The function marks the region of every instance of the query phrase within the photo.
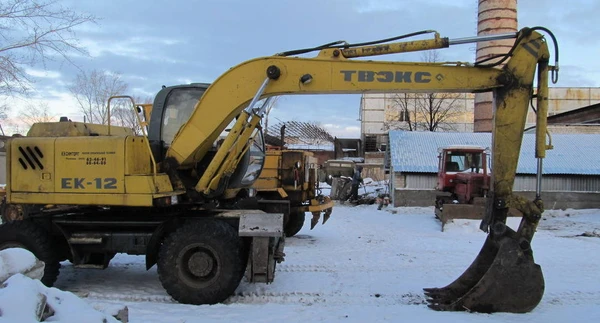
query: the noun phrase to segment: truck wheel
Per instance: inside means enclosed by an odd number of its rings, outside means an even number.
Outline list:
[[[51,287],[57,279],[59,272],[60,265],[54,244],[52,238],[44,229],[32,222],[27,220],[15,221],[0,225],[0,250],[11,248],[23,248],[28,250],[34,254],[37,258],[45,263],[44,275],[40,281],[46,286]]]
[[[166,291],[176,300],[181,303],[200,305],[201,304],[215,304],[223,301],[233,294],[242,279],[245,268],[244,258],[240,254],[240,239],[235,229],[225,222],[216,220],[204,220],[187,222],[166,238],[160,249],[157,263],[159,278]]]
[[[297,234],[302,228],[305,221],[305,212],[291,212],[289,216],[289,218],[284,228],[284,230],[286,237],[291,237]]]

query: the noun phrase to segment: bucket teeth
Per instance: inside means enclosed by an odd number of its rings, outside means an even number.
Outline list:
[[[320,212],[312,212],[313,216],[311,220],[311,230],[318,224],[320,217]]]
[[[432,288],[426,288],[424,289],[424,293],[428,298],[428,302],[433,303],[450,303],[452,300],[456,299],[456,294],[452,292],[452,291],[448,289]]]
[[[324,213],[323,221],[322,224],[325,224],[327,222],[331,215],[332,211],[331,209],[327,209]]]

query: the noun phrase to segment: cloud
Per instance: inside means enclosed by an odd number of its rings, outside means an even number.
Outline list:
[[[29,68],[24,71],[29,75],[38,78],[46,78],[53,79],[60,78],[62,74],[56,71],[41,70]]]
[[[340,138],[360,138],[360,130],[361,130],[359,126],[347,126],[336,124],[326,124],[328,125],[323,125],[323,126],[332,136]]]
[[[108,41],[104,41],[87,38],[81,40],[81,44],[86,48],[91,56],[95,58],[103,55],[112,54],[118,56],[132,58],[137,60],[152,61],[160,63],[178,64],[185,62],[162,54],[157,48],[165,46],[172,46],[183,42],[178,40],[143,37],[133,37],[125,40]]]
[[[338,40],[346,40],[353,43],[380,39],[422,30],[436,29],[444,37],[455,38],[475,36],[477,29],[477,2],[472,0],[445,1],[441,0],[406,1],[396,0],[309,0],[299,1],[263,0],[259,2],[236,0],[208,1],[192,1],[177,5],[165,0],[158,0],[149,5],[141,1],[120,1],[117,9],[100,1],[64,0],[64,5],[73,9],[94,14],[102,19],[96,24],[87,24],[77,28],[77,35],[90,52],[92,57],[72,56],[77,67],[57,62],[48,62],[49,76],[37,75],[36,89],[51,98],[56,98],[49,89],[54,87],[55,93],[67,92],[67,84],[82,70],[100,69],[121,72],[132,92],[155,95],[162,86],[198,82],[212,82],[230,68],[252,58],[270,55],[287,50],[310,47]],[[520,27],[542,25],[554,31],[560,44],[561,66],[559,86],[599,86],[600,64],[596,58],[600,48],[600,40],[596,36],[595,17],[600,10],[600,2],[591,0],[573,0],[568,6],[559,0],[518,1],[518,14]],[[325,124],[334,124],[347,133],[355,132],[360,125],[358,121],[360,101],[360,95],[332,95],[302,96],[285,96],[273,111],[271,124],[277,120],[319,121]],[[475,60],[474,43],[438,51],[443,60],[471,62]],[[409,61],[420,61],[419,54],[398,54],[374,58],[378,60]]]

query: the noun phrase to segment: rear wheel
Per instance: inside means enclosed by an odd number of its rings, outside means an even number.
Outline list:
[[[305,212],[300,212],[296,211],[298,212],[291,212],[289,216],[289,218],[284,228],[284,230],[286,237],[291,237],[297,234],[302,228],[305,221]]]
[[[58,277],[60,265],[56,251],[57,250],[51,236],[43,228],[28,220],[14,221],[0,225],[0,250],[11,248],[23,248],[28,250],[34,254],[37,258],[45,263],[44,274],[41,280],[45,285],[51,287]]]
[[[167,292],[178,302],[190,304],[215,304],[223,301],[233,294],[240,282],[245,268],[244,258],[240,253],[240,239],[235,229],[225,222],[216,220],[205,220],[188,222],[167,237],[160,249],[158,261],[158,272],[160,281]]]

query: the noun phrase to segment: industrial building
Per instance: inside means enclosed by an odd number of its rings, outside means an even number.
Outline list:
[[[385,150],[388,140],[388,131],[395,130],[410,130],[409,119],[420,124],[425,121],[410,119],[415,115],[414,111],[419,108],[420,94],[386,93],[369,93],[361,95],[360,110],[361,132],[361,139],[364,144],[364,151],[367,155]],[[600,128],[588,126],[598,124],[600,120],[594,113],[600,107],[600,88],[583,87],[577,88],[552,87],[549,93],[549,124],[585,124],[581,132],[599,132]],[[436,94],[439,101],[453,111],[452,117],[441,123],[441,128],[435,131],[456,132],[474,132],[475,94],[466,93],[458,94]],[[532,108],[528,114],[525,129],[535,127],[535,114]],[[569,115],[563,113],[573,111]],[[416,131],[424,131],[422,127]]]
[[[491,146],[491,133],[452,133],[429,132],[389,131],[390,142],[390,184],[394,206],[432,206],[436,193],[435,188],[437,179],[438,163],[438,148],[453,145],[472,145],[486,148]],[[597,148],[600,141],[600,134],[555,134],[551,136],[554,149],[547,151],[547,155],[543,162],[542,196],[547,209],[563,208],[600,208],[600,153]],[[532,197],[535,190],[536,179],[535,134],[524,134],[513,191]]]

